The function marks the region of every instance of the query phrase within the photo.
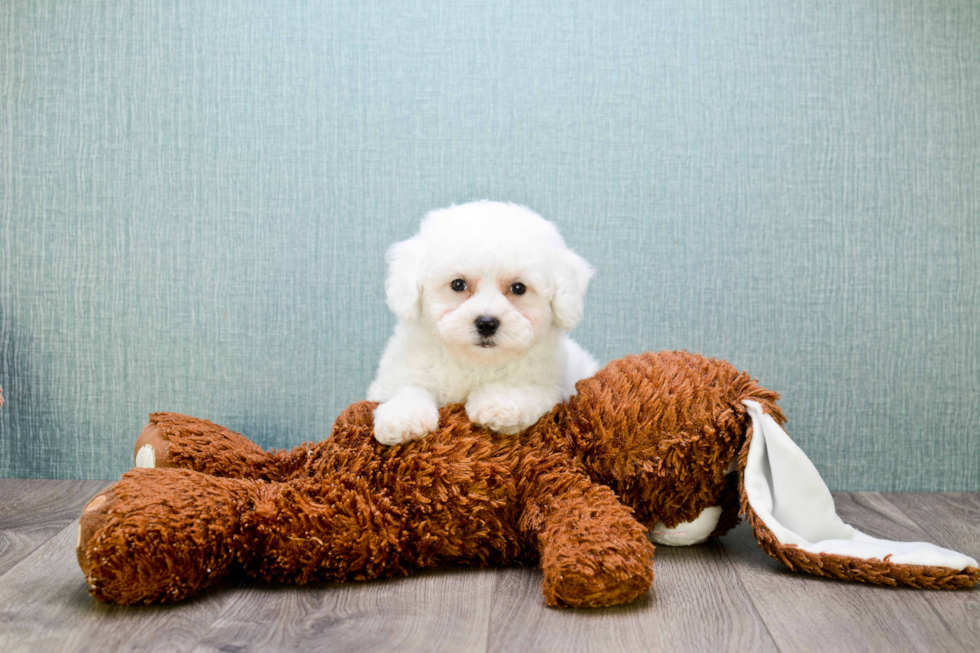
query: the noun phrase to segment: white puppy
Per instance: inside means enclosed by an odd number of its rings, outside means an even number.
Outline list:
[[[392,246],[387,254],[386,300],[399,321],[380,362],[377,376],[367,392],[368,399],[381,402],[374,414],[374,435],[380,443],[395,445],[420,438],[438,427],[438,406],[463,402],[470,420],[500,433],[519,433],[575,392],[574,383],[597,372],[597,362],[566,335],[580,321],[592,267],[568,248],[553,225],[525,207],[504,203],[481,201],[430,212],[422,221],[418,235]]]

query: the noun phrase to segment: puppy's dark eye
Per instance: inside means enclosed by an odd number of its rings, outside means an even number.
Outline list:
[[[462,279],[456,279],[451,282],[451,287],[454,291],[458,292],[462,292],[466,290],[467,286],[466,282]]]
[[[523,295],[526,291],[526,287],[521,282],[517,282],[512,285],[510,289],[513,294],[518,295]]]

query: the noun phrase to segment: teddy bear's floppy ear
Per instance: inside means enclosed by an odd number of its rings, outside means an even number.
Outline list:
[[[754,399],[746,399],[741,402],[747,407],[751,421],[746,454],[742,454],[742,510],[751,524],[758,543],[773,558],[781,561],[792,569],[826,577],[888,585],[901,585],[925,588],[947,589],[974,586],[980,579],[980,566],[976,560],[959,552],[924,542],[908,542],[879,539],[858,530],[837,516],[834,499],[816,467],[769,413]]]
[[[386,254],[388,269],[385,286],[387,306],[401,320],[416,320],[421,314],[421,268],[424,249],[419,235],[407,240],[391,245]]]
[[[584,300],[588,287],[589,282],[594,273],[593,268],[581,257],[570,250],[566,249],[560,253],[554,269],[554,295],[551,303],[552,309],[556,322],[561,329],[567,332],[571,331],[581,320],[584,310]]]

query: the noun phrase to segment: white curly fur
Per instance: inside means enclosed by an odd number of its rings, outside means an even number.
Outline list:
[[[517,433],[531,425],[560,401],[573,395],[575,382],[594,374],[599,367],[594,359],[566,335],[582,318],[585,294],[593,271],[586,261],[567,248],[553,224],[524,207],[506,203],[480,201],[430,212],[422,221],[418,235],[392,246],[387,255],[386,302],[399,321],[380,362],[377,375],[368,392],[368,399],[381,402],[374,415],[376,440],[392,446],[422,437],[438,427],[438,406],[464,402],[470,419],[500,433]],[[488,336],[476,330],[479,317],[498,319],[496,330]],[[463,280],[464,290],[452,289],[455,280]]]

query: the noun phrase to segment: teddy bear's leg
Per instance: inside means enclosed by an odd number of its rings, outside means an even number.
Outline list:
[[[98,600],[126,604],[178,601],[221,578],[231,569],[241,548],[241,515],[254,504],[260,493],[261,482],[215,477],[182,469],[137,469],[124,474],[120,481],[101,492],[88,503],[80,517],[76,553],[92,595]]]
[[[565,607],[589,607],[615,605],[631,601],[648,592],[653,580],[652,559],[654,548],[645,535],[646,529],[633,518],[631,510],[623,505],[608,487],[594,485],[585,477],[569,474],[559,478],[543,477],[534,500],[526,508],[521,525],[536,531],[544,578],[543,591],[547,605]]]
[[[210,421],[173,413],[151,413],[149,422],[139,435],[134,448],[134,460],[136,468],[179,468],[190,469],[215,476],[272,480],[286,480],[306,458],[301,452],[268,452],[241,435]]]
[[[315,580],[345,581],[373,579],[385,575],[404,575],[419,566],[413,534],[407,526],[407,514],[389,499],[387,493],[360,477],[348,477],[336,483],[321,477],[271,484],[243,520],[244,534],[251,554],[241,559],[246,572],[264,581],[302,583]]]

